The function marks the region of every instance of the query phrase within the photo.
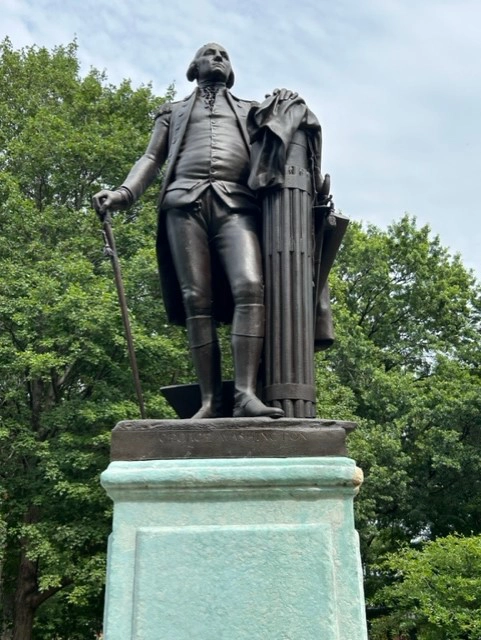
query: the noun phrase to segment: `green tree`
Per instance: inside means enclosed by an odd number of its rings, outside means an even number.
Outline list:
[[[388,640],[396,637],[409,639],[414,636],[418,640],[478,640],[481,635],[481,618],[479,614],[481,607],[481,536],[474,536],[465,538],[451,535],[426,544],[420,549],[404,549],[398,553],[389,555],[383,563],[382,569],[390,572],[395,582],[381,590],[377,597],[379,602],[389,607],[391,613],[375,621],[372,631],[372,640]]]
[[[138,416],[110,265],[102,258],[100,226],[90,207],[90,196],[101,187],[119,184],[136,157],[142,153],[149,135],[154,111],[165,99],[153,96],[149,86],[134,90],[128,81],[115,88],[94,69],[81,78],[75,44],[49,51],[35,47],[15,51],[7,39],[0,46],[0,511],[2,639],[29,640],[34,624],[36,639],[66,638],[73,640],[89,638],[101,627],[102,593],[110,506],[97,481],[100,472],[108,465],[109,432],[119,419]],[[149,415],[153,417],[170,415],[158,388],[189,375],[182,333],[167,326],[162,308],[153,252],[155,225],[154,189],[142,208],[117,218],[116,227]]]
[[[369,614],[374,615],[377,609],[373,596],[390,578],[377,568],[384,554],[418,539],[431,539],[457,532],[467,535],[481,532],[481,452],[479,446],[481,431],[480,365],[481,361],[480,312],[480,288],[474,277],[463,266],[459,257],[452,257],[427,227],[418,228],[415,221],[406,216],[386,230],[353,224],[344,243],[332,280],[337,343],[322,359],[320,375],[324,366],[334,383],[328,417],[346,417],[357,419],[360,428],[350,437],[350,452],[364,472],[366,478],[356,505],[365,569]],[[336,399],[350,397],[348,406]]]

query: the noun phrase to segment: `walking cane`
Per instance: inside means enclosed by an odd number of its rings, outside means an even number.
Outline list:
[[[141,415],[142,419],[146,419],[146,414],[135,352],[131,330],[120,265],[117,254],[115,240],[111,224],[111,215],[108,209],[103,216],[102,221],[103,226],[102,231],[104,242],[104,254],[110,258],[113,268],[115,281],[128,349],[128,354]]]

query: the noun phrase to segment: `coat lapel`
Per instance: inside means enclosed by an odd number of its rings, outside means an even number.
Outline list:
[[[197,90],[196,90],[185,100],[184,100],[172,114],[171,130],[169,133],[169,145],[172,155],[172,157],[177,155],[180,148],[195,101]]]
[[[234,98],[230,92],[226,90],[226,96],[227,100],[233,111],[239,124],[240,129],[245,143],[248,150],[250,150],[250,143],[248,134],[247,129],[247,114],[251,106],[247,107],[246,103],[240,101]]]
[[[169,132],[169,147],[167,159],[167,164],[162,187],[159,199],[161,205],[167,187],[171,180],[172,173],[181,147],[182,142],[195,101],[197,90],[175,107],[172,111]]]

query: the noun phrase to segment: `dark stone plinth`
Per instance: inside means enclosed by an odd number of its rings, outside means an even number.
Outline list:
[[[266,458],[337,456],[347,456],[346,445],[346,435],[355,428],[356,423],[329,420],[285,418],[274,420],[267,418],[221,418],[209,420],[182,419],[178,420],[143,420],[123,421],[117,424],[112,433],[111,454],[111,461],[199,458]]]

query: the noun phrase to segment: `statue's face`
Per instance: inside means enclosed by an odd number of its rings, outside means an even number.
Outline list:
[[[196,57],[196,62],[198,74],[198,82],[207,81],[222,82],[226,82],[230,75],[232,69],[228,54],[222,46],[214,43],[210,43],[203,48]]]

